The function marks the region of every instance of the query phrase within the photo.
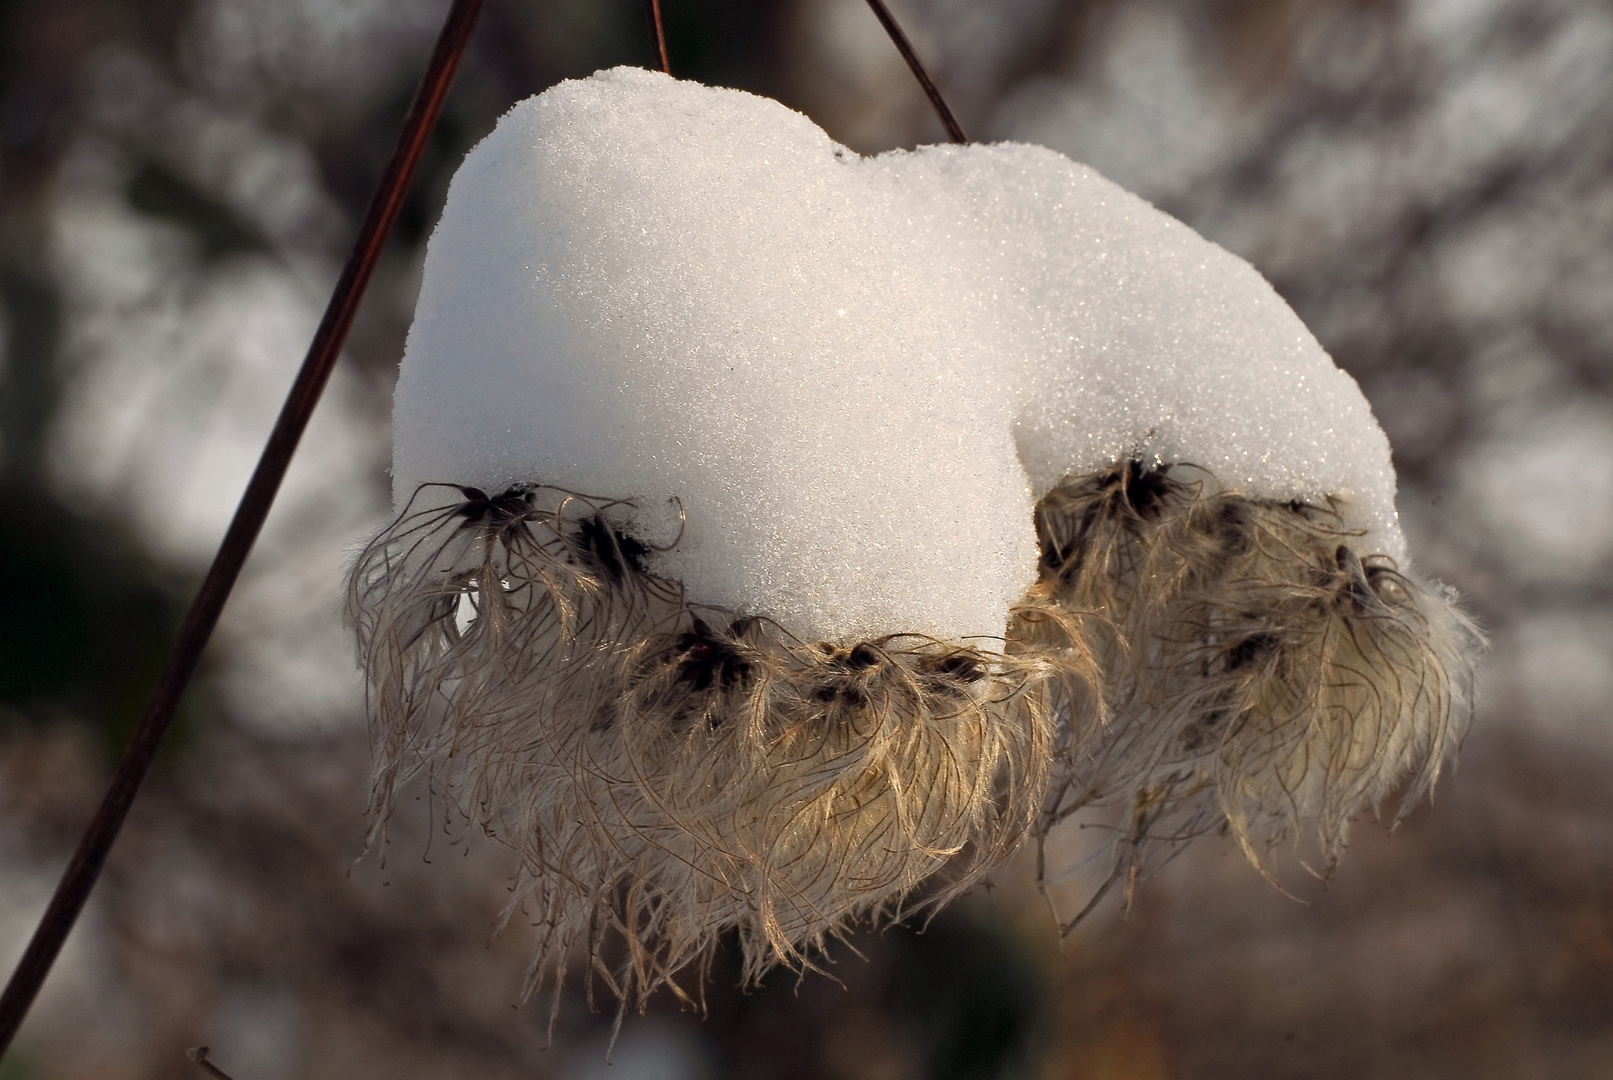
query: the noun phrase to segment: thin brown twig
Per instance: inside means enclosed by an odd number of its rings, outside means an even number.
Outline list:
[[[233,1080],[230,1076],[209,1060],[210,1047],[204,1044],[190,1048],[186,1054],[187,1058],[216,1080]]]
[[[0,997],[0,1058],[5,1054],[89,896],[201,658],[216,623],[267,516],[297,446],[332,371],[387,236],[401,208],[411,178],[437,118],[484,0],[454,0],[399,138],[323,318],[213,562],[190,607],[144,713],[22,959]]]
[[[969,139],[915,52],[899,25],[882,0],[867,0],[870,7],[894,43],[928,97],[951,141],[957,144],[967,144]]]
[[[646,0],[646,4],[652,48],[655,54],[659,69],[670,76],[671,70],[667,50],[660,5],[660,0]]]

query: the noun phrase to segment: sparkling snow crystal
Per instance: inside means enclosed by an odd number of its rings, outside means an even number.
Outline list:
[[[681,543],[649,566],[684,583],[692,600],[775,618],[802,637],[846,641],[901,630],[952,639],[1002,635],[1008,610],[1036,578],[1032,505],[1061,479],[1130,458],[1192,463],[1254,497],[1348,500],[1347,519],[1374,532],[1375,549],[1402,560],[1388,445],[1353,380],[1337,368],[1289,308],[1251,267],[1093,172],[1049,150],[1025,145],[934,147],[863,158],[835,144],[808,119],[767,98],[619,68],[521,102],[465,160],[433,239],[396,397],[394,479],[400,506],[421,482],[448,480],[496,492],[519,480],[635,501],[638,518],[626,531],[663,543],[677,534],[676,497],[686,519]]]
[[[373,806],[382,828],[400,782],[421,769],[521,857],[515,907],[540,935],[533,982],[560,981],[573,954],[627,1006],[666,982],[735,930],[752,979],[777,962],[798,964],[849,923],[947,901],[1034,836],[1087,809],[1115,821],[1110,881],[1131,879],[1150,852],[1223,826],[1258,860],[1257,842],[1304,836],[1329,866],[1360,809],[1428,791],[1466,719],[1476,634],[1444,590],[1419,582],[1405,565],[1387,443],[1358,390],[1253,268],[1085,168],[1033,145],[940,147],[862,158],[775,101],[621,68],[559,86],[514,108],[464,162],[433,238],[395,400],[395,519],[355,560],[347,603],[368,680],[378,766]]]

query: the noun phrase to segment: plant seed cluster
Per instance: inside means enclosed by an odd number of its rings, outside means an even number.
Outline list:
[[[778,962],[803,967],[829,937],[858,921],[877,921],[947,902],[1001,862],[1027,834],[1039,839],[1083,808],[1119,811],[1111,881],[1133,881],[1149,855],[1211,829],[1229,830],[1258,865],[1257,847],[1310,830],[1330,867],[1352,816],[1403,787],[1406,806],[1429,790],[1467,718],[1477,633],[1444,591],[1417,583],[1382,556],[1363,554],[1333,508],[1250,499],[1187,466],[1133,463],[1063,482],[1036,505],[1040,578],[1012,614],[1001,650],[901,634],[850,643],[804,642],[770,620],[687,603],[681,585],[644,570],[649,549],[611,524],[624,504],[531,484],[492,496],[473,488],[429,484],[356,560],[348,602],[366,675],[377,765],[372,810],[379,835],[403,781],[422,773],[519,856],[519,885],[508,909],[539,929],[528,991],[563,983],[571,957],[586,956],[585,982],[627,1007],[643,1001],[685,967],[701,970],[718,935],[736,930],[751,981]]]

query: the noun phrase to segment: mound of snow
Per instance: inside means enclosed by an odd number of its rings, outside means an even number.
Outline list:
[[[1343,499],[1347,522],[1370,533],[1365,547],[1403,560],[1388,445],[1352,378],[1340,371],[1283,301],[1249,265],[1086,168],[1044,148],[1015,144],[931,147],[864,158],[836,144],[806,118],[768,99],[624,67],[560,85],[513,108],[461,166],[432,240],[395,400],[394,492],[401,506],[423,482],[446,481],[495,491],[526,481],[635,501],[619,524],[652,544],[683,537],[650,568],[683,581],[691,601],[770,615],[803,638],[841,640],[907,631],[949,639],[1002,635],[1008,610],[1035,579],[1034,501],[1065,476],[1095,472],[1125,458],[1192,463],[1248,494],[1279,499]]]

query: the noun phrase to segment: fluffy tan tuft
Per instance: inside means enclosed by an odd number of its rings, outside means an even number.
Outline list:
[[[1258,868],[1257,843],[1274,844],[1308,828],[1329,869],[1342,849],[1351,817],[1401,790],[1405,809],[1429,792],[1471,714],[1472,659],[1482,637],[1444,590],[1417,582],[1383,556],[1361,552],[1362,534],[1346,529],[1335,507],[1265,501],[1213,487],[1214,481],[1185,466],[1148,468],[1132,463],[1101,474],[1071,479],[1045,497],[1036,509],[1043,570],[1031,597],[1060,613],[1096,659],[1106,715],[1066,709],[1055,782],[1039,825],[1042,834],[1088,806],[1120,807],[1126,822],[1117,836],[1112,882],[1134,876],[1149,852],[1215,828],[1227,827]]]
[[[1407,807],[1429,791],[1467,720],[1477,631],[1442,590],[1426,587],[1362,547],[1333,507],[1263,501],[1216,487],[1190,467],[1130,465],[1066,481],[1037,505],[1041,578],[1014,612],[1001,653],[909,635],[847,643],[804,643],[770,621],[688,604],[679,585],[644,570],[648,549],[610,524],[619,504],[533,485],[491,497],[475,489],[436,485],[366,547],[350,576],[349,616],[357,631],[376,749],[375,830],[383,829],[400,782],[420,772],[520,856],[520,885],[507,913],[533,921],[540,939],[528,990],[563,981],[569,957],[585,957],[588,988],[602,985],[623,1008],[638,1005],[680,970],[701,961],[718,935],[736,930],[750,981],[778,962],[799,967],[845,926],[947,901],[1005,858],[1029,830],[1040,836],[1087,807],[1121,813],[1110,882],[1134,879],[1149,854],[1208,830],[1227,828],[1259,867],[1258,847],[1309,831],[1330,867],[1353,815],[1401,791]]]
[[[362,552],[351,575],[349,605],[368,679],[377,761],[373,808],[380,828],[401,780],[422,771],[521,856],[522,880],[510,910],[535,921],[540,939],[529,988],[561,979],[574,949],[587,956],[589,986],[601,982],[622,1005],[637,1004],[729,929],[737,929],[750,980],[777,962],[798,965],[848,921],[892,916],[914,887],[946,866],[945,880],[924,902],[943,903],[1005,857],[1031,825],[1048,783],[1053,739],[1047,660],[900,636],[842,646],[801,642],[768,621],[690,607],[676,584],[643,572],[644,547],[615,531],[607,519],[612,503],[528,486],[491,498],[473,489],[453,489],[453,505],[405,513]]]

